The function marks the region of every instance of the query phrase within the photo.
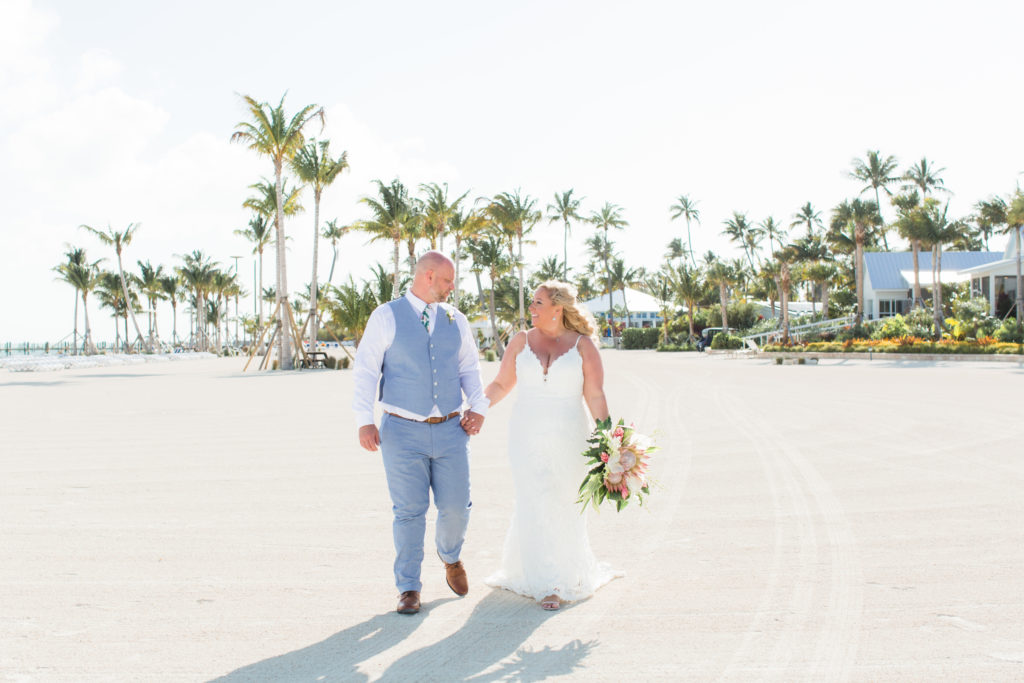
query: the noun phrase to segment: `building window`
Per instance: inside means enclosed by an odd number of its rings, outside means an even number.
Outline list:
[[[879,318],[891,317],[899,314],[903,314],[905,302],[904,300],[891,299],[879,299]]]

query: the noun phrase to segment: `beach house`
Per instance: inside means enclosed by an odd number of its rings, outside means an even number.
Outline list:
[[[613,312],[617,323],[622,323],[629,327],[642,328],[660,326],[663,321],[661,314],[663,304],[656,298],[644,292],[629,287],[613,291],[612,298]],[[609,304],[609,298],[607,293],[584,302],[585,307],[599,320],[607,319]],[[628,319],[625,313],[627,309],[629,313]]]
[[[908,313],[912,307],[914,274],[912,251],[900,252],[865,252],[864,257],[865,266],[864,283],[864,319],[874,319]],[[992,264],[1008,260],[1008,255],[1001,252],[963,252],[949,251],[942,254],[940,280],[942,284],[960,283],[972,280],[976,272]],[[921,250],[918,259],[918,279],[923,292],[932,289],[932,260],[930,250]],[[1000,285],[1006,287],[1001,280]]]
[[[977,296],[983,296],[990,301],[990,314],[1002,317],[1013,305],[1016,299],[1016,276],[1021,256],[1018,252],[1016,240],[1012,237],[998,259],[964,269],[960,272],[971,280],[971,291]],[[1021,242],[1024,242],[1023,233]]]

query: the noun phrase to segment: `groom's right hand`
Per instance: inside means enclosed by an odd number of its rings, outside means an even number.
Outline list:
[[[372,452],[377,450],[380,443],[380,437],[378,429],[373,423],[360,427],[358,432],[360,445],[366,450]]]

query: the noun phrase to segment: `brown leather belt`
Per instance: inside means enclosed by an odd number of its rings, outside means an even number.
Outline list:
[[[425,420],[417,420],[385,411],[389,415],[405,420],[419,423],[434,424],[440,424],[461,415],[460,411],[455,411],[444,417],[430,417]]]

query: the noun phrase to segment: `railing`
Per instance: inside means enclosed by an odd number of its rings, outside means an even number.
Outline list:
[[[790,339],[798,339],[806,334],[814,332],[823,332],[841,328],[854,324],[855,316],[850,315],[845,317],[819,321],[790,327],[789,333]],[[741,338],[747,346],[754,345],[762,345],[782,337],[783,332],[781,328],[747,336]]]

